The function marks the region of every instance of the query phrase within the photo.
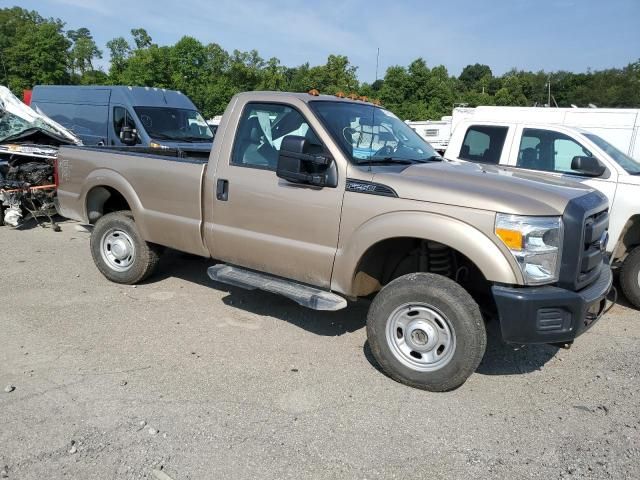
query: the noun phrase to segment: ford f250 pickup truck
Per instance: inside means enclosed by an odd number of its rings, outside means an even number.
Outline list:
[[[220,261],[207,271],[214,281],[250,289],[261,289],[289,297],[303,306],[321,310],[339,310],[358,298],[371,299],[367,320],[367,333],[372,353],[384,371],[396,381],[431,391],[446,391],[460,386],[478,367],[486,347],[485,319],[498,317],[504,341],[515,343],[570,343],[602,317],[613,280],[605,256],[608,223],[608,202],[603,194],[581,185],[560,180],[541,182],[534,174],[522,175],[487,166],[444,160],[412,130],[388,110],[364,101],[320,95],[313,91],[308,94],[265,92],[241,93],[232,99],[221,121],[209,160],[108,148],[62,147],[57,166],[59,212],[64,216],[94,225],[89,246],[96,266],[111,281],[130,285],[145,280],[155,269],[164,246]]]

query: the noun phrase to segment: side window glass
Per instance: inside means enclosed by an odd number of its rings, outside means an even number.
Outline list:
[[[321,143],[304,118],[297,110],[285,105],[252,103],[246,106],[242,114],[235,139],[231,163],[235,165],[276,170],[280,147],[285,136],[293,135],[306,137],[311,145],[314,145],[321,150]]]
[[[466,133],[460,153],[459,158],[475,162],[495,164],[499,163],[507,133],[509,127],[483,126],[471,126]]]
[[[119,138],[122,128],[125,124],[126,110],[122,107],[117,107],[117,106],[113,108],[113,124],[116,137]]]
[[[561,172],[575,173],[571,168],[571,164],[574,157],[579,156],[591,156],[591,154],[579,144],[573,140],[567,137],[563,138],[557,138],[554,140],[555,160],[555,170]]]
[[[517,166],[529,169],[562,173],[580,174],[571,169],[571,164],[574,157],[579,156],[592,156],[591,152],[571,138],[561,133],[548,130],[534,129],[524,129],[520,145],[517,162]]]

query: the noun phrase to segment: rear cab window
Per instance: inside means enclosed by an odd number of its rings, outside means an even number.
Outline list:
[[[508,131],[508,127],[504,126],[492,126],[474,125],[469,127],[465,135],[459,156],[460,159],[481,163],[498,164],[500,160]]]

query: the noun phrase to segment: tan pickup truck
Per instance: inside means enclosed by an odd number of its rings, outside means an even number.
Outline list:
[[[256,92],[235,95],[223,116],[208,160],[186,156],[181,152],[63,146],[57,161],[59,211],[62,215],[94,225],[90,242],[92,256],[99,270],[111,281],[128,284],[142,281],[154,271],[164,246],[220,261],[207,271],[212,280],[249,289],[262,289],[286,296],[302,305],[319,310],[337,310],[360,298],[372,299],[367,319],[367,333],[373,355],[387,374],[398,381],[434,392],[457,388],[477,369],[486,346],[485,320],[499,318],[503,339],[513,343],[570,343],[602,316],[613,278],[605,257],[608,223],[608,203],[602,194],[578,184],[556,180],[541,182],[535,174],[507,172],[499,168],[445,160],[391,112],[367,102],[322,95]]]

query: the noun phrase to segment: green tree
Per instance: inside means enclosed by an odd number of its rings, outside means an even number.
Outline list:
[[[127,61],[131,53],[131,48],[125,37],[117,37],[107,42],[106,46],[110,53],[110,64],[109,75],[114,83],[119,83],[119,79],[126,66]]]
[[[70,80],[67,68],[69,61],[68,51],[70,44],[63,31],[64,23],[58,19],[46,19],[42,17],[35,11],[30,11],[17,7],[0,9],[0,73],[9,88],[20,97],[23,89],[30,89],[37,84],[64,84]]]
[[[488,80],[492,78],[493,74],[489,66],[477,63],[473,65],[467,65],[462,71],[459,77],[459,79],[466,88],[466,89],[471,90],[482,91],[482,87],[488,88]]]
[[[69,63],[72,75],[76,74],[82,77],[85,73],[94,69],[92,63],[94,58],[102,59],[102,52],[98,48],[89,30],[83,27],[77,30],[68,30],[66,36],[72,43],[69,53]]]
[[[137,49],[142,49],[149,48],[152,44],[152,39],[151,37],[144,28],[137,28],[130,31]]]

